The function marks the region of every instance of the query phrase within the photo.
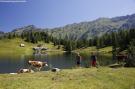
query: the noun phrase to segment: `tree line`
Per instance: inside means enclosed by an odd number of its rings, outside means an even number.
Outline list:
[[[70,51],[80,48],[84,48],[92,46],[96,46],[97,48],[101,48],[109,46],[113,46],[114,50],[116,49],[114,48],[120,49],[116,51],[120,52],[118,51],[124,51],[122,50],[128,49],[129,46],[133,39],[135,39],[135,29],[131,29],[129,30],[122,30],[115,32],[106,33],[99,37],[100,36],[95,36],[90,39],[86,39],[72,40],[67,36],[65,36],[65,38],[58,37],[56,38],[52,36],[52,35],[47,32],[41,32],[41,31],[39,32],[35,31],[37,32],[32,31],[28,32],[23,32],[20,34],[12,32],[11,33],[7,33],[2,37],[1,38],[1,39],[6,38],[10,39],[18,37],[24,39],[26,42],[37,43],[40,41],[44,41],[46,43],[52,42],[55,45],[53,46],[59,45],[63,45],[65,50],[66,51]]]
[[[0,37],[0,39],[8,38],[9,39],[18,38],[18,37],[23,39],[27,42],[33,43],[34,44],[39,42],[40,41],[44,41],[46,43],[52,42],[55,45],[53,46],[58,46],[58,48],[59,50],[62,44],[63,46],[65,51],[71,52],[71,51],[76,49],[89,47],[92,46],[96,46],[97,49],[109,46],[112,46],[113,50],[112,48],[113,59],[116,59],[116,55],[120,52],[124,50],[127,50],[129,54],[129,61],[127,61],[128,66],[135,66],[135,29],[131,29],[127,30],[120,30],[116,32],[114,32],[106,33],[99,37],[100,36],[91,37],[93,38],[89,39],[72,40],[67,36],[65,36],[65,38],[58,37],[58,38],[53,37],[52,35],[47,32],[36,32],[32,31],[28,32],[24,32],[20,34],[14,33],[15,32],[7,33],[3,36]],[[130,61],[131,60],[133,61]]]

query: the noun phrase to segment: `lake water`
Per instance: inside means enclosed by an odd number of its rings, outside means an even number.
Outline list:
[[[28,60],[36,60],[43,61],[47,62],[49,66],[47,67],[42,68],[41,70],[44,71],[48,70],[55,67],[62,69],[68,69],[76,67],[76,59],[75,61],[76,54],[72,53],[65,53],[61,54],[52,55],[42,54],[34,54],[29,56],[23,55],[17,57],[13,57],[15,56],[13,55],[9,57],[8,56],[6,57],[0,57],[0,73],[6,73],[17,72],[19,69],[24,68],[29,68]],[[113,61],[112,62],[111,57],[100,56],[98,59],[99,64],[102,66],[108,65],[112,63]],[[87,67],[90,63],[90,56],[82,56],[83,59],[82,62],[81,66],[83,67]]]

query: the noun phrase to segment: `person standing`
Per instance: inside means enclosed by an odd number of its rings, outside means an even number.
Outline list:
[[[76,63],[79,68],[81,65],[82,58],[78,52],[76,58]]]
[[[96,67],[97,61],[96,63],[97,59],[96,55],[92,52],[91,55],[91,63],[92,67]]]

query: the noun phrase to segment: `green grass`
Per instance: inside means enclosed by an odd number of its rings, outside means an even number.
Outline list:
[[[78,52],[82,54],[83,55],[90,55],[92,51],[93,52],[97,53],[97,52],[101,55],[108,56],[112,56],[112,46],[101,48],[97,50],[95,46],[91,47],[89,47],[75,50],[72,52]]]
[[[99,52],[106,53],[111,53],[112,51],[112,46],[107,46],[109,47],[106,47],[99,49]]]
[[[49,72],[41,72],[26,74],[16,74],[18,75],[2,74],[0,76],[0,89],[135,89],[135,68],[123,68],[115,69],[107,68],[103,67],[105,68],[85,68],[71,69],[63,70],[59,72],[55,73]]]
[[[54,55],[59,53],[60,54],[64,52],[63,46],[62,45],[60,49],[56,49],[58,48],[58,46],[54,46],[53,43],[49,43],[39,42],[38,44],[34,44],[26,42],[24,40],[17,38],[13,39],[6,39],[0,40],[0,54],[1,58],[2,56],[4,57],[8,55],[9,56],[13,57],[14,54],[14,57],[22,55],[31,55],[33,53],[33,49],[32,48],[37,46],[39,44],[43,44],[43,46],[49,48],[47,52],[49,55]],[[92,51],[93,52],[97,52],[97,51],[96,47],[86,47],[88,48],[79,49],[72,51],[75,52],[79,52],[83,55],[90,55]],[[98,52],[102,55],[109,56],[113,55],[111,53],[112,49],[111,45],[110,47],[107,47],[99,49],[99,51]],[[25,47],[20,47],[21,42],[22,43],[25,44]]]
[[[6,39],[0,40],[0,56],[7,56],[8,53],[8,56],[13,55],[15,56],[20,55],[31,55],[33,53],[33,49],[32,48],[37,46],[39,44],[43,44],[43,46],[49,48],[49,50],[47,50],[53,52],[53,50],[55,54],[56,51],[62,51],[63,50],[61,46],[61,49],[58,50],[56,45],[55,47],[52,43],[47,43],[39,42],[38,44],[34,44],[26,42],[24,40],[17,38],[13,39]],[[25,47],[20,47],[21,42],[22,43],[25,44]]]

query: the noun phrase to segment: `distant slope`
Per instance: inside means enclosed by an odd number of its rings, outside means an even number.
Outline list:
[[[117,31],[121,29],[126,29],[135,28],[135,15],[129,15],[131,16],[126,16],[111,18],[100,18],[96,20],[88,22],[83,22],[76,24],[66,25],[65,27],[57,28],[52,29],[50,32],[52,35],[58,37],[59,35],[59,33],[62,37],[66,37],[67,36],[71,39],[89,39],[95,36],[100,36],[105,33],[108,33],[113,31]]]
[[[93,37],[94,36],[100,36],[105,33],[108,32],[118,30],[122,25],[126,23],[126,20],[114,22],[110,19],[108,18],[101,18],[94,21],[90,22],[84,22],[77,24],[68,25],[62,28],[59,28],[51,30],[51,33],[55,36],[57,37],[60,33],[61,34],[63,38],[64,37],[67,35],[70,39],[89,39]],[[60,30],[57,30],[58,29]]]
[[[27,25],[29,26],[20,27],[22,28],[17,28],[12,31],[12,33],[15,32],[15,33],[20,34],[24,32],[29,32],[36,31],[40,32],[38,31],[42,31],[42,29],[38,28],[33,25]]]
[[[0,31],[0,36],[1,38],[4,34],[4,32],[2,31]]]
[[[89,39],[95,36],[100,36],[105,33],[109,33],[113,31],[116,31],[124,29],[128,29],[135,28],[135,14],[133,14],[131,15],[123,16],[111,18],[100,18],[96,20],[87,22],[76,23],[64,26],[65,27],[61,27],[50,29],[44,29],[36,28],[35,26],[31,25],[17,29],[16,29],[11,32],[14,32],[18,34],[23,33],[21,32],[37,31],[45,31],[52,35],[53,36],[58,38],[75,39]]]
[[[4,34],[4,32],[2,31],[0,31],[0,34]]]

